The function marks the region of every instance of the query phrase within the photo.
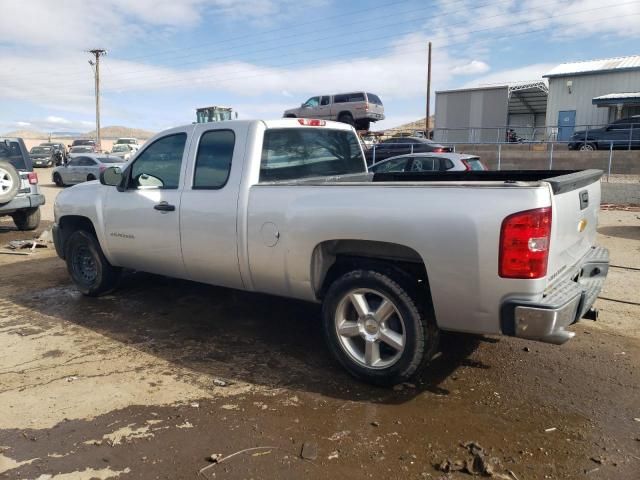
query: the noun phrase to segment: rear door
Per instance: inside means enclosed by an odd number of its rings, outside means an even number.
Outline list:
[[[567,268],[573,265],[595,244],[598,213],[600,205],[600,171],[588,170],[565,176],[555,178],[561,179],[566,178],[565,182],[554,186],[556,190],[552,197],[552,235],[550,243],[547,278],[553,279]]]

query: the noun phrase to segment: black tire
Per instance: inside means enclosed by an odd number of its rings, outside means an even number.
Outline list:
[[[97,180],[96,179],[96,178],[93,174],[89,174],[87,177],[87,181]]]
[[[439,336],[430,305],[425,305],[424,296],[419,295],[416,288],[411,287],[402,274],[390,272],[384,273],[371,269],[353,270],[339,278],[330,286],[323,303],[323,329],[326,342],[331,353],[344,368],[355,377],[366,382],[382,386],[390,386],[406,381],[421,370],[436,352]],[[365,322],[372,322],[368,314],[364,323],[355,308],[351,308],[352,321],[346,321],[340,325],[356,325],[360,332],[347,335],[338,335],[338,325],[344,311],[345,301],[353,307],[355,305],[348,300],[350,294],[370,296],[374,299],[377,294],[393,304],[394,311],[388,318],[389,324],[372,327]],[[370,334],[369,327],[374,328],[373,336],[377,336],[391,329],[397,334],[402,333],[402,350],[395,349],[383,341],[376,340],[370,343],[378,343],[378,365],[367,366],[367,351],[365,338]],[[367,299],[364,303],[372,308],[370,312],[378,308]],[[362,358],[356,359],[360,342],[362,346]],[[385,359],[384,352],[389,354]],[[395,327],[390,323],[395,321]]]
[[[64,187],[65,184],[63,182],[60,174],[56,172],[56,173],[53,174],[53,180],[57,187]]]
[[[355,123],[353,116],[349,113],[341,113],[338,118],[338,122],[345,123],[354,127]]]
[[[4,161],[0,161],[0,204],[10,202],[16,195],[21,185],[20,177],[17,171],[13,165]]]
[[[22,210],[13,213],[12,216],[13,220],[17,228],[22,231],[31,231],[37,229],[40,223],[41,217],[40,211],[38,207],[35,208]]]
[[[65,248],[65,257],[68,271],[77,289],[84,295],[94,297],[108,293],[116,288],[121,274],[121,268],[113,267],[106,259],[96,238],[92,233],[83,230],[79,230],[72,233],[66,241]]]

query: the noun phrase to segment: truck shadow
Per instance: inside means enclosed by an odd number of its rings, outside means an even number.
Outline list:
[[[640,240],[640,225],[614,225],[612,226],[604,226],[597,229],[598,233],[606,236],[622,238],[634,240]]]
[[[55,266],[55,272],[35,281],[46,285],[31,285],[11,290],[10,300],[36,313],[84,327],[134,348],[209,377],[279,388],[284,387],[319,393],[341,399],[387,403],[402,403],[426,390],[443,396],[450,393],[440,385],[459,367],[490,368],[485,365],[468,359],[484,339],[468,335],[443,334],[441,351],[422,375],[401,392],[369,386],[353,379],[332,359],[324,343],[321,329],[319,305],[259,294],[255,294],[136,272],[125,275],[120,288],[113,294],[98,298],[87,298],[80,295],[70,283],[63,265],[58,259],[49,258],[29,261],[32,272],[36,262],[44,262],[35,270],[45,270]],[[19,265],[9,265],[8,269],[19,269]]]

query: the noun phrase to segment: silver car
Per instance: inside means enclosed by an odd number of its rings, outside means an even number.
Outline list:
[[[124,163],[123,159],[119,157],[99,155],[97,154],[87,154],[82,156],[77,156],[70,158],[66,165],[54,168],[52,172],[52,180],[58,186],[70,185],[98,179],[101,172],[114,164]]]
[[[376,173],[390,172],[426,172],[483,171],[487,170],[486,166],[482,163],[479,157],[467,154],[449,153],[415,153],[413,154],[402,155],[388,158],[369,167],[369,171]]]
[[[136,150],[134,149],[132,145],[124,144],[114,144],[109,155],[121,158],[125,161],[129,160],[129,159]]]

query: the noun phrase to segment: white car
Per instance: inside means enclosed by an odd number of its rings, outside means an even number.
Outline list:
[[[140,144],[139,144],[137,139],[136,138],[128,137],[124,137],[122,138],[118,138],[114,144],[114,146],[119,145],[126,145],[130,147],[134,152],[138,150],[140,148]]]
[[[114,144],[110,153],[111,156],[116,156],[121,158],[126,161],[130,158],[132,154],[136,151],[132,145],[126,144]]]
[[[376,173],[409,172],[452,172],[475,171],[487,171],[486,167],[477,156],[467,154],[447,153],[415,153],[391,157],[375,164],[369,167],[369,171]]]

